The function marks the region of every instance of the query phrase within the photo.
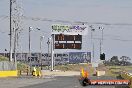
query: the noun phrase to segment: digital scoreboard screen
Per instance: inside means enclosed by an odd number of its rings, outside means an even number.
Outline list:
[[[69,35],[59,34],[55,34],[55,41],[54,48],[57,49],[81,49],[82,47],[82,35]]]
[[[55,43],[55,49],[81,49],[82,43]]]
[[[60,34],[56,34],[55,37],[55,41],[82,41],[82,35],[68,35]]]
[[[55,49],[66,49],[66,43],[55,43]]]
[[[79,43],[67,43],[67,49],[81,49],[81,45],[83,44]]]

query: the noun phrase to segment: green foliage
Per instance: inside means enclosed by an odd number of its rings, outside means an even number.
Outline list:
[[[120,75],[120,72],[124,71],[128,72],[126,71],[131,71],[132,67],[132,66],[105,66],[107,67],[106,76],[112,76],[116,77]]]
[[[130,60],[132,59],[126,56],[122,56],[119,61],[118,56],[113,56],[110,60],[104,61],[104,64],[107,66],[131,66],[132,64]]]
[[[19,62],[17,64],[17,69],[23,71],[21,72],[26,72],[27,70],[27,66],[29,69],[29,66],[23,63]]]
[[[9,58],[5,57],[1,55],[0,56],[0,61],[9,61]]]
[[[121,59],[120,64],[123,66],[127,66],[132,65],[131,60],[131,58],[126,56],[123,56],[119,58]]]

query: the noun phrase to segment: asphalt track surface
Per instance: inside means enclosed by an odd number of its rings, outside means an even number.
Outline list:
[[[125,86],[114,86],[116,85],[110,86],[98,86],[100,85],[96,86],[90,86],[90,85],[85,87],[81,86],[78,80],[79,77],[78,76],[74,76],[68,77],[64,76],[66,77],[55,77],[50,79],[55,79],[50,81],[49,81],[37,84],[33,84],[29,86],[19,87],[20,88],[129,88]],[[108,77],[103,77],[99,78],[95,77],[91,77],[91,79],[114,79],[116,78]]]

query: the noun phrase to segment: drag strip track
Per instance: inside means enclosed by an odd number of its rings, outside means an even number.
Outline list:
[[[42,83],[33,85],[22,87],[20,88],[129,88],[125,86],[113,86],[115,85],[109,86],[97,86],[99,85],[95,86],[91,86],[91,85],[83,87],[84,86],[81,86],[78,79],[80,77],[75,76],[67,77],[68,76],[62,77],[63,76],[59,77],[55,77],[51,79],[55,79],[54,80],[47,82]],[[106,78],[108,77],[102,77],[102,79],[107,79],[110,77]],[[94,79],[96,78],[94,77],[93,77]]]

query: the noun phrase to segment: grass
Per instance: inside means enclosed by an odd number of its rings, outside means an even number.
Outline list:
[[[106,76],[112,76],[116,77],[119,76],[121,71],[131,71],[132,70],[132,66],[107,66],[108,70],[107,72],[106,70]]]
[[[92,75],[94,71],[94,68],[90,66],[88,65],[90,64],[70,64],[68,65],[61,65],[55,66],[56,71],[57,70],[66,71],[80,71],[82,67],[83,69],[84,67],[84,70],[88,71],[89,74]]]
[[[61,65],[55,66],[56,71],[57,70],[68,71],[80,71],[81,68],[83,68],[87,71],[88,71],[90,75],[93,75],[95,70],[96,69],[90,66],[88,65],[90,64],[71,64],[69,65]],[[132,70],[132,66],[106,66],[107,69],[106,72],[105,76],[110,76],[115,77],[119,76],[121,71],[128,71]]]

